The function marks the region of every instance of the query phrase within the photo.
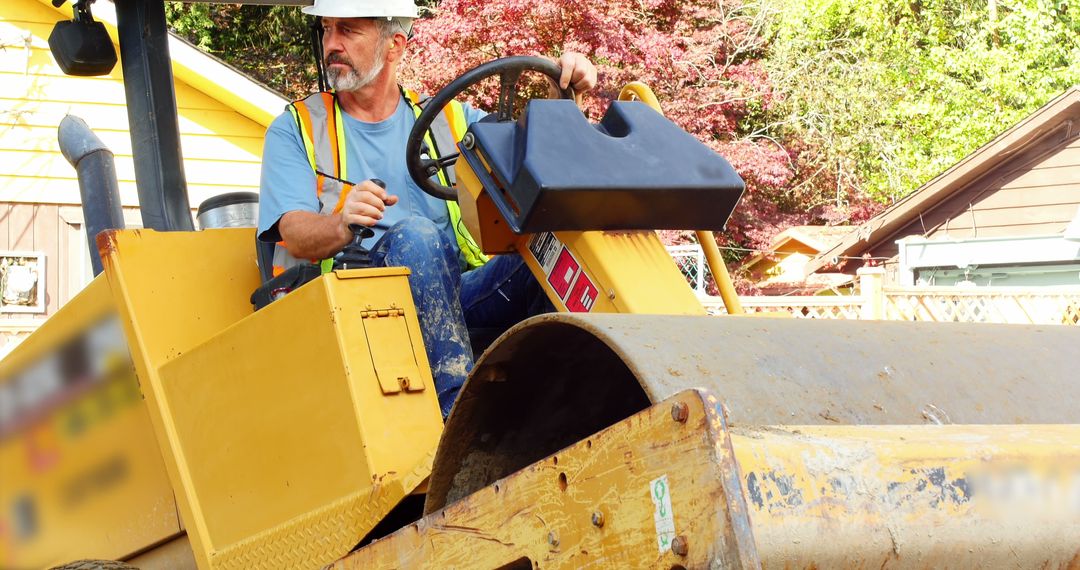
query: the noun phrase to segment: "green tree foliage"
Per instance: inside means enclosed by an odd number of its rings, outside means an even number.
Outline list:
[[[291,99],[298,99],[318,89],[317,78],[311,43],[310,28],[315,19],[303,14],[298,6],[275,6],[166,2],[166,15],[170,30],[203,50],[219,58]],[[415,0],[425,14],[437,4],[439,0]]]
[[[797,138],[817,150],[815,168],[832,184],[853,186],[857,194],[869,195],[880,201],[895,200],[931,179],[1074,84],[1080,83],[1080,0],[914,0],[910,2],[864,2],[860,0],[778,0],[767,64],[778,100],[763,128],[781,138]]]
[[[203,50],[220,58],[290,98],[299,98],[316,89],[317,83],[309,27],[311,19],[294,6],[269,6],[167,2],[166,15],[171,30]]]

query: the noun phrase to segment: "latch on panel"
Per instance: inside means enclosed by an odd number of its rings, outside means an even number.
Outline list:
[[[397,308],[388,309],[372,309],[361,311],[362,320],[374,368],[382,393],[387,394],[424,391],[424,384],[415,357],[415,351],[403,309]]]

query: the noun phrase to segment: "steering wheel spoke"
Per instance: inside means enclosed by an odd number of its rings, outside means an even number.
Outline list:
[[[441,169],[455,164],[460,154],[455,152],[439,158],[435,161],[438,168]]]
[[[456,163],[456,162],[461,153],[453,153],[436,159],[422,158],[420,162],[421,166],[428,175],[429,177],[435,175],[441,170]]]
[[[510,69],[500,74],[500,88],[498,96],[497,117],[500,122],[512,120],[517,93],[517,85],[522,74],[522,69]]]
[[[554,61],[538,57],[509,57],[487,63],[464,73],[430,99],[416,120],[408,139],[406,149],[406,163],[410,175],[419,188],[429,195],[445,200],[457,200],[457,190],[430,180],[439,170],[456,163],[460,153],[451,153],[437,159],[429,158],[424,139],[435,119],[449,103],[463,92],[486,78],[498,75],[500,83],[496,113],[496,117],[500,122],[512,120],[517,97],[517,86],[521,76],[526,71],[535,71],[547,76],[557,83],[562,71]],[[568,89],[561,92],[562,98],[573,99],[573,92]]]

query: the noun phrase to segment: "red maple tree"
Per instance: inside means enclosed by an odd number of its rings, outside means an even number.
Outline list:
[[[432,16],[416,22],[414,43],[404,73],[407,83],[431,94],[463,72],[488,60],[513,55],[559,56],[564,49],[586,53],[599,69],[599,86],[583,101],[586,115],[596,120],[626,83],[642,80],[654,90],[669,118],[726,158],[746,181],[746,191],[724,234],[717,237],[722,246],[765,248],[774,235],[790,225],[829,222],[839,218],[864,218],[875,209],[871,201],[858,199],[820,167],[808,173],[815,149],[797,141],[778,140],[770,135],[769,114],[774,95],[761,59],[767,46],[762,34],[768,14],[758,12],[747,3],[724,0],[639,0],[635,2],[600,0],[583,5],[579,0],[441,0]],[[495,87],[471,96],[475,105],[491,109]],[[693,241],[691,232],[661,232],[667,244]],[[745,250],[731,249],[730,260]]]

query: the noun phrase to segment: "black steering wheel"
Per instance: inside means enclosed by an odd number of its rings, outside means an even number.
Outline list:
[[[445,200],[457,200],[457,190],[453,188],[430,180],[440,170],[455,163],[460,153],[448,153],[436,159],[422,158],[421,153],[425,136],[434,120],[452,100],[470,87],[489,77],[499,75],[500,81],[496,117],[499,122],[512,120],[517,92],[517,84],[523,72],[534,71],[544,74],[558,84],[561,74],[561,67],[553,61],[541,57],[517,56],[498,59],[481,65],[461,75],[441,90],[427,102],[422,112],[417,118],[408,138],[406,149],[406,162],[409,174],[420,189],[431,196]],[[562,98],[573,99],[575,95],[571,87],[560,91]]]

